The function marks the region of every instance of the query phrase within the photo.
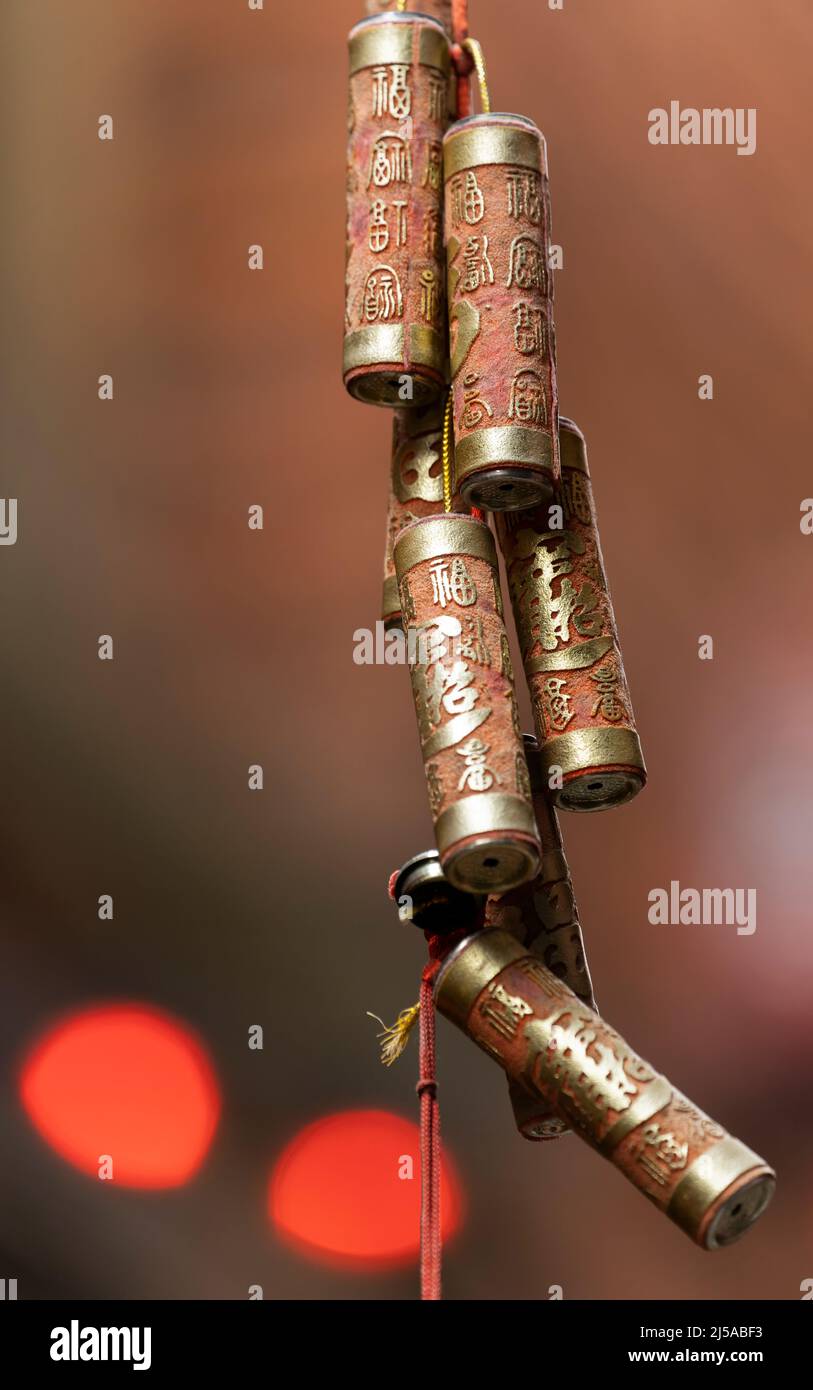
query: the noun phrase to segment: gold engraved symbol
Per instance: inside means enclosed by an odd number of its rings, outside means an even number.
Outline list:
[[[509,417],[525,424],[544,425],[547,421],[547,408],[542,380],[538,373],[530,369],[524,369],[516,374],[512,383],[510,396]]]
[[[499,982],[492,982],[487,989],[489,999],[482,1004],[480,1010],[481,1016],[489,1021],[492,1028],[509,1041],[513,1041],[523,1020],[533,1014],[533,1008],[519,996],[509,994]]]
[[[585,476],[578,471],[571,469],[563,469],[562,478],[562,493],[564,504],[565,515],[568,520],[574,517],[585,526],[590,525],[592,521],[591,502],[588,482]]]
[[[433,728],[438,725],[444,712],[450,715],[466,714],[471,712],[479,697],[479,693],[474,685],[474,675],[465,663],[457,661],[447,668],[440,660],[431,667],[431,676],[425,668],[415,667],[413,673],[419,686],[429,723]]]
[[[539,175],[522,168],[506,170],[507,211],[510,218],[519,219],[524,216],[534,225],[539,224],[541,217],[541,180]]]
[[[541,706],[545,728],[559,732],[564,730],[576,713],[570,709],[571,697],[565,690],[566,681],[560,678],[550,677],[543,684],[539,702]]]
[[[527,529],[517,532],[518,559],[529,560],[513,578],[518,607],[525,620],[522,635],[524,648],[529,651],[538,641],[544,651],[556,651],[559,641],[566,645],[570,640],[572,627],[580,637],[596,637],[601,633],[602,621],[598,591],[590,581],[584,579],[577,590],[569,577],[575,565],[574,556],[585,554],[585,542],[573,532],[538,534]],[[553,589],[557,581],[561,581],[557,594]]]
[[[522,355],[544,354],[546,340],[544,311],[525,301],[520,301],[513,306],[515,317],[514,332],[515,346]]]
[[[462,558],[457,556],[450,565],[449,559],[440,559],[433,561],[430,567],[434,603],[444,608],[451,602],[464,607],[473,605],[477,599],[477,589]]]
[[[368,242],[370,250],[374,253],[380,253],[388,248],[390,236],[386,213],[386,205],[382,200],[378,199],[371,204],[370,211],[369,233]]]
[[[463,379],[463,407],[460,418],[459,428],[472,429],[477,427],[486,416],[493,417],[493,411],[490,405],[479,395],[477,384],[480,378],[476,372],[469,372]]]
[[[665,1186],[671,1176],[687,1166],[689,1147],[687,1142],[679,1142],[671,1130],[661,1133],[659,1124],[655,1123],[648,1126],[643,1132],[644,1147],[638,1155],[638,1161],[652,1179],[660,1186]]]
[[[463,658],[485,666],[491,666],[491,655],[486,641],[482,618],[479,614],[465,618],[466,627],[459,637],[459,654]]]
[[[604,718],[611,722],[617,722],[629,714],[624,697],[619,687],[620,673],[616,661],[609,660],[595,671],[590,673],[590,679],[597,685],[598,697],[590,714],[595,718],[600,708]]]
[[[456,175],[451,182],[452,210],[452,222],[457,227],[462,221],[470,225],[477,225],[482,219],[485,211],[484,196],[478,184],[475,172],[470,170],[465,173],[465,180],[462,174]]]
[[[441,779],[438,773],[436,764],[431,762],[426,765],[425,771],[429,796],[430,808],[433,818],[437,817],[444,798],[444,793]]]
[[[403,313],[403,299],[399,280],[395,271],[390,266],[381,266],[370,272],[365,283],[363,295],[363,318],[367,323],[384,322],[401,318]]]
[[[551,1022],[551,1039],[548,1050],[537,1059],[544,1075],[560,1087],[581,1114],[594,1121],[603,1117],[607,1111],[622,1113],[628,1109],[632,1098],[637,1095],[637,1088],[626,1075],[622,1061],[600,1035],[590,1019],[567,1007]]]
[[[372,148],[368,186],[386,187],[394,183],[409,183],[413,174],[410,148],[404,137],[396,132],[384,132],[376,141]]]
[[[428,115],[430,120],[442,121],[446,113],[448,97],[448,89],[446,81],[442,74],[432,70],[429,74],[428,99]]]
[[[408,65],[392,64],[385,66],[378,66],[372,69],[372,117],[379,117],[387,115],[399,120],[406,118],[411,113],[412,95],[407,83]]]
[[[438,317],[439,299],[439,289],[438,280],[433,270],[428,268],[420,274],[421,298],[421,315],[425,322],[431,325],[435,323]]]
[[[488,255],[488,235],[471,236],[467,238],[463,254],[464,270],[460,290],[465,293],[472,293],[482,286],[494,283],[493,267]]]
[[[465,299],[456,299],[456,292],[462,275],[455,263],[461,249],[461,243],[456,237],[450,236],[448,240],[448,268],[447,297],[450,308],[449,316],[451,370],[452,379],[456,376],[466,360],[480,332],[481,315],[473,302]]]
[[[427,149],[427,163],[421,181],[421,186],[438,190],[441,184],[442,170],[442,145],[438,142],[429,142]]]
[[[538,289],[544,292],[546,285],[546,270],[539,246],[534,238],[525,234],[514,238],[510,249],[508,278],[506,283],[507,287],[515,286],[523,290]]]
[[[465,760],[465,769],[457,785],[457,790],[462,791],[467,787],[474,792],[488,791],[493,784],[502,780],[485,764],[490,747],[477,737],[473,737],[454,752]]]
[[[531,787],[529,774],[523,753],[519,750],[516,755],[515,766],[515,770],[516,786],[518,794],[526,800],[531,800]]]
[[[426,255],[436,259],[440,258],[443,250],[442,233],[442,217],[438,211],[430,210],[425,213],[423,231],[423,248]]]

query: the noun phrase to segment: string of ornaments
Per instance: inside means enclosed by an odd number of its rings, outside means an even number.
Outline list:
[[[391,895],[429,943],[419,1001],[380,1034],[384,1063],[396,1061],[416,1023],[420,1030],[421,1188],[421,1294],[427,1300],[441,1297],[440,1148],[435,1057],[435,1009],[448,1018],[505,1070],[516,1129],[528,1140],[545,1143],[577,1134],[705,1250],[731,1245],[758,1219],[773,1194],[776,1175],[761,1158],[699,1110],[646,1062],[598,1014],[557,812],[599,812],[625,803],[643,788],[646,777],[601,550],[584,434],[559,412],[546,139],[529,117],[491,111],[483,52],[468,32],[466,0],[423,0],[421,13],[407,11],[402,0],[368,0],[369,15],[351,29],[344,383],[353,398],[394,412],[382,614],[386,627],[404,631],[436,847],[408,860],[390,880]],[[534,735],[521,732],[496,547],[500,548],[534,719]],[[471,115],[472,76],[480,89],[480,113]]]

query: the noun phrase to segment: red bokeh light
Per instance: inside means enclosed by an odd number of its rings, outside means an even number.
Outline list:
[[[346,1111],[317,1120],[299,1133],[281,1154],[270,1179],[268,1213],[278,1232],[304,1252],[332,1261],[373,1267],[414,1261],[419,1249],[420,1181],[419,1131],[417,1125],[397,1115],[379,1110]],[[441,1171],[442,1235],[447,1240],[458,1228],[462,1219],[461,1187],[448,1156],[444,1153]],[[412,1157],[412,1179],[398,1177],[403,1155]]]
[[[23,1062],[19,1086],[22,1104],[40,1135],[67,1161],[98,1180],[100,1155],[112,1156],[112,1182],[121,1186],[145,1188],[176,1187],[188,1181],[199,1168],[209,1148],[220,1113],[220,1097],[216,1079],[205,1050],[186,1026],[150,1006],[128,1004],[93,1007],[59,1022],[38,1041]]]

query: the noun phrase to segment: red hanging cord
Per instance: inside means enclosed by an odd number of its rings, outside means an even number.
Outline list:
[[[420,1217],[420,1270],[421,1300],[436,1301],[441,1299],[442,1238],[441,1233],[440,1189],[441,1156],[439,1107],[437,1096],[435,1029],[435,1013],[433,995],[433,979],[438,962],[431,962],[423,970],[420,993],[419,1050],[419,1078],[416,1089],[419,1097],[420,1115],[421,1210]]]

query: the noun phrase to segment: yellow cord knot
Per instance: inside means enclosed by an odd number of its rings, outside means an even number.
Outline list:
[[[421,1007],[419,1002],[400,1012],[394,1024],[388,1026],[376,1015],[367,1010],[368,1015],[380,1024],[383,1031],[376,1036],[380,1041],[381,1063],[389,1067],[399,1058],[406,1048],[413,1028],[419,1017]]]

